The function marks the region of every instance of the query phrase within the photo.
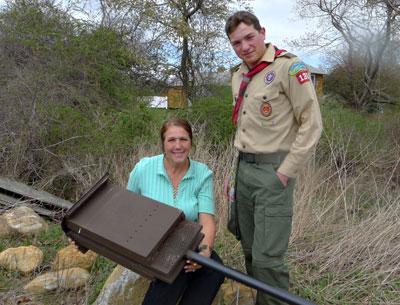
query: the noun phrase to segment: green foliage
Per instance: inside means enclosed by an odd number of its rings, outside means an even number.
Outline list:
[[[116,266],[116,264],[108,259],[102,256],[98,256],[90,271],[93,277],[93,282],[92,280],[91,286],[92,286],[90,291],[88,300],[88,304],[92,304],[96,299],[104,285],[104,284],[108,277]]]
[[[362,151],[367,148],[371,151],[384,146],[387,138],[385,134],[384,121],[378,117],[374,117],[358,112],[351,108],[347,107],[333,99],[329,98],[325,98],[321,103],[321,110],[323,118],[323,132],[318,147],[320,157],[324,160],[329,159],[329,154],[336,153],[338,158],[346,158],[347,160],[358,159],[360,155],[365,155],[365,150],[363,154]]]
[[[0,13],[0,32],[4,35],[0,38],[2,46],[8,46],[2,51],[19,67],[34,69],[35,79],[25,80],[25,87],[35,87],[34,81],[51,77],[51,81],[38,89],[48,102],[58,104],[62,103],[77,106],[85,107],[89,110],[91,106],[105,105],[110,103],[117,104],[131,102],[136,94],[136,88],[141,87],[130,75],[132,68],[145,58],[145,54],[138,55],[121,33],[115,29],[82,22],[74,19],[60,8],[49,1],[27,1],[19,0],[12,3],[7,9]]]
[[[134,84],[128,77],[129,70],[136,61],[135,55],[123,40],[122,36],[112,29],[103,27],[95,28],[78,26],[79,35],[74,35],[63,53],[65,61],[71,64],[69,73],[75,74],[78,79],[81,78],[81,81],[86,82],[94,89],[100,90],[106,94],[108,98],[114,99],[120,102],[132,101],[134,94]]]
[[[199,98],[193,105],[192,113],[189,114],[192,122],[195,122],[203,128],[204,135],[207,139],[209,141],[214,144],[226,144],[230,142],[234,133],[234,127],[231,120],[232,106],[230,87],[226,86],[216,86],[209,88],[211,96]]]
[[[30,54],[35,56],[48,55],[49,51],[63,48],[65,39],[72,33],[73,29],[72,23],[69,16],[55,6],[50,1],[36,0],[15,0],[9,7],[9,9],[1,13],[0,18],[2,20],[1,25],[3,37],[10,45],[10,50],[17,46],[20,51],[21,47],[25,49],[26,55]]]
[[[56,106],[44,109],[43,110],[43,116],[47,116],[51,119],[47,126],[42,130],[42,136],[49,145],[55,145],[57,153],[70,153],[70,147],[78,148],[83,152],[87,152],[91,150],[90,136],[94,128],[95,128],[93,120],[86,114],[78,109],[71,106]]]
[[[132,108],[117,112],[110,110],[105,116],[105,122],[107,127],[104,131],[104,145],[112,147],[117,150],[122,149],[129,149],[134,144],[136,144],[157,139],[157,132],[155,132],[160,125],[157,119],[155,112],[144,104],[140,104]]]
[[[99,114],[94,114],[83,112],[72,106],[64,106],[54,107],[44,110],[46,115],[52,118],[48,126],[44,129],[43,138],[52,148],[52,151],[61,155],[80,155],[90,154],[96,156],[103,156],[131,149],[133,145],[149,141],[154,141],[158,140],[157,130],[161,124],[159,116],[156,112],[144,105],[139,103],[119,110],[114,108],[106,108]]]

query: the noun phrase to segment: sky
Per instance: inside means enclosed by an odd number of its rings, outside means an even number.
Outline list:
[[[307,63],[316,67],[320,67],[322,61],[321,54],[312,53],[308,52],[304,49],[294,49],[289,46],[287,42],[303,35],[312,25],[309,21],[302,20],[298,15],[295,8],[296,0],[251,0],[250,4],[255,14],[259,19],[262,26],[266,27],[266,42],[271,42],[275,45],[292,53],[300,57]],[[5,4],[7,0],[0,0],[0,6]]]
[[[250,3],[254,13],[259,18],[261,25],[265,27],[266,31],[266,42],[271,42],[278,47],[286,50],[300,57],[308,64],[318,67],[321,65],[321,54],[310,53],[303,49],[294,49],[288,45],[287,41],[289,41],[301,36],[312,26],[311,22],[300,19],[295,9],[296,0],[253,0]]]

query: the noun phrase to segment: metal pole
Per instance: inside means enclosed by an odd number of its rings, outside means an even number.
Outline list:
[[[187,258],[196,262],[203,266],[206,266],[223,274],[227,277],[242,283],[248,286],[256,289],[274,297],[278,299],[286,302],[291,305],[316,305],[316,304],[278,288],[273,287],[251,277],[244,273],[225,266],[209,258],[203,256],[193,251],[189,250],[186,254]]]

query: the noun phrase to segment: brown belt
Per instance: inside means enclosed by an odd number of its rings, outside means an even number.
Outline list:
[[[282,163],[288,153],[286,152],[279,152],[264,154],[255,154],[251,153],[239,152],[239,160],[241,160],[250,163],[255,163],[264,164],[271,163],[278,164]]]

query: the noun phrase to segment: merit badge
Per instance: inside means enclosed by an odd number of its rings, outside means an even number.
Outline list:
[[[261,105],[260,110],[261,114],[265,117],[267,117],[271,115],[272,111],[272,107],[270,103],[268,102],[263,102]]]
[[[273,71],[271,71],[267,73],[265,77],[265,83],[268,84],[272,83],[274,81],[275,77],[275,72]]]

